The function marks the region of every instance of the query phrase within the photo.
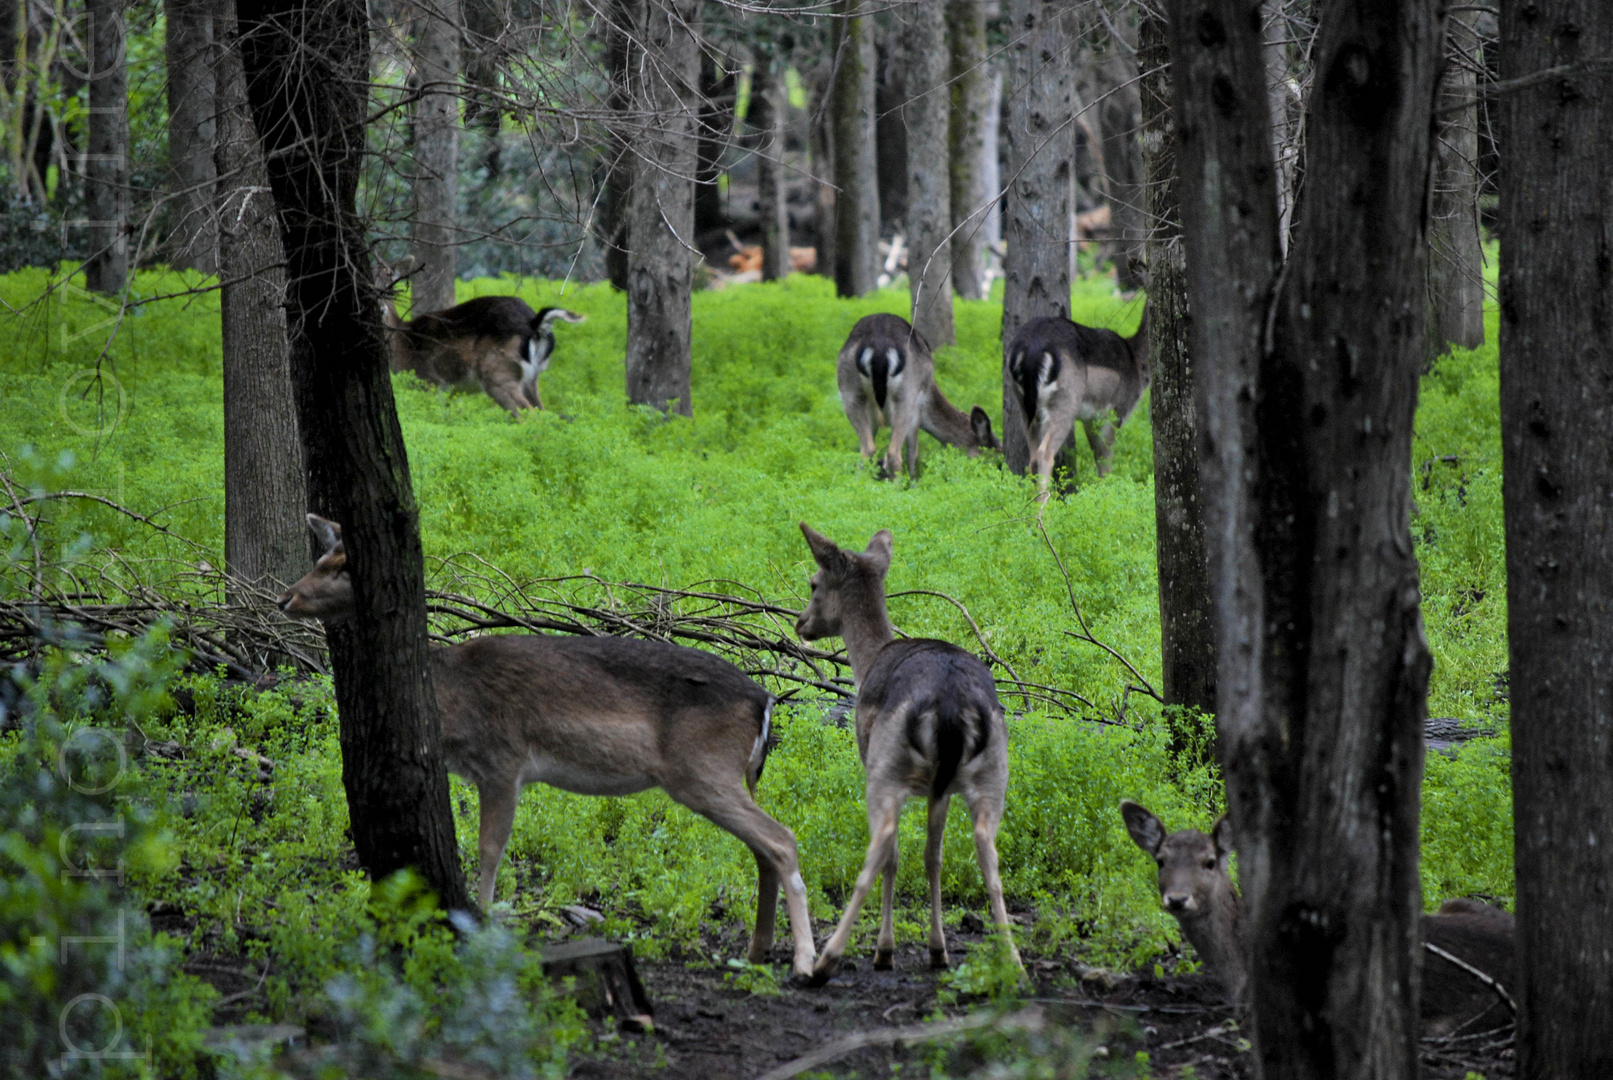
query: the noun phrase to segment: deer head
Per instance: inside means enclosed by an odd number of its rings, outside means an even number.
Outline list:
[[[345,553],[340,525],[311,513],[307,517],[308,524],[324,546],[324,552],[309,573],[289,587],[277,600],[278,607],[287,614],[295,617],[316,619],[323,622],[337,622],[349,617],[353,608],[353,588],[345,560]]]

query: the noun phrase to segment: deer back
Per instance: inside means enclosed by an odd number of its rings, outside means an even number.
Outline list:
[[[1471,899],[1447,900],[1436,914],[1422,916],[1423,941],[1483,972],[1509,991],[1515,993],[1516,933],[1514,916],[1505,910]],[[1496,1026],[1510,1019],[1510,1012],[1492,987],[1430,948],[1423,957],[1423,978],[1420,1013],[1432,1033],[1441,1034],[1460,1026],[1473,1032]]]
[[[1112,410],[1123,422],[1135,408],[1148,382],[1145,310],[1144,325],[1133,338],[1123,338],[1112,330],[1088,327],[1063,318],[1045,317],[1029,320],[1016,335],[1005,362],[1028,425],[1053,419],[1094,420]]]

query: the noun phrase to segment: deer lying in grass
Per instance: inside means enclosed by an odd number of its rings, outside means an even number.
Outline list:
[[[811,598],[795,624],[802,640],[843,636],[857,689],[856,726],[858,746],[866,771],[866,796],[870,838],[865,860],[844,914],[820,956],[810,985],[822,985],[836,972],[861,907],[880,872],[884,874],[881,918],[874,968],[890,969],[894,950],[893,911],[899,815],[909,797],[922,794],[928,798],[928,826],[925,859],[931,902],[929,941],[932,967],[943,968],[950,964],[941,919],[942,840],[950,797],[961,794],[973,819],[974,842],[993,916],[1017,965],[1020,960],[1011,940],[994,841],[1003,811],[1008,776],[1006,723],[988,668],[973,655],[944,641],[917,639],[896,642],[887,616],[884,581],[890,563],[892,538],[888,529],[877,532],[863,553],[845,551],[804,523],[800,526],[820,570],[811,578]]]
[[[587,795],[626,795],[659,786],[674,800],[733,834],[752,851],[759,870],[759,902],[749,953],[751,962],[763,963],[773,940],[779,886],[784,887],[794,943],[793,972],[802,978],[811,974],[815,948],[793,833],[761,810],[752,797],[766,758],[774,697],[730,663],[703,651],[659,642],[611,637],[489,635],[431,651],[432,675],[442,723],[442,744],[447,768],[477,786],[480,804],[478,900],[484,909],[493,902],[497,867],[510,836],[521,787],[536,782]],[[283,593],[278,604],[289,615],[334,623],[352,614],[353,590],[339,525],[310,513],[308,522],[326,549],[313,570]]]
[[[553,329],[555,322],[582,323],[586,317],[562,308],[546,307],[535,313],[524,301],[512,296],[481,296],[439,312],[422,314],[408,322],[401,320],[391,299],[394,271],[383,264],[380,270],[384,317],[392,371],[410,371],[427,381],[447,389],[483,390],[515,417],[524,409],[543,409],[537,379],[547,369],[555,344]]]
[[[988,415],[977,405],[966,415],[953,406],[935,384],[933,358],[929,344],[906,320],[891,314],[873,314],[857,321],[837,358],[837,378],[843,408],[859,439],[862,456],[871,460],[875,453],[875,435],[882,421],[891,427],[890,443],[882,463],[883,476],[894,477],[902,470],[905,446],[910,477],[917,467],[917,433],[922,429],[944,444],[955,445],[974,457],[982,448],[997,449]]]
[[[1227,860],[1232,851],[1230,827],[1223,816],[1208,835],[1191,828],[1167,833],[1159,818],[1135,802],[1123,800],[1119,807],[1130,837],[1156,861],[1162,906],[1176,918],[1183,933],[1201,957],[1209,974],[1220,982],[1232,1001],[1245,1001],[1246,977],[1241,938],[1239,897],[1227,871]],[[1513,1004],[1505,989],[1512,985],[1515,962],[1515,925],[1511,913],[1473,899],[1446,900],[1437,914],[1422,916],[1421,925],[1425,948],[1420,1016],[1427,1034],[1442,1035],[1460,1028],[1475,1030],[1507,1021]],[[1475,969],[1501,989],[1474,974]]]
[[[1005,411],[1019,407],[1026,425],[1029,448],[1029,471],[1037,477],[1041,498],[1046,499],[1056,456],[1070,437],[1076,420],[1083,424],[1099,476],[1109,473],[1117,430],[1130,417],[1150,379],[1148,360],[1148,314],[1145,306],[1141,325],[1131,338],[1123,338],[1111,330],[1087,327],[1063,318],[1047,317],[1028,320],[1016,335],[1005,357],[1006,382],[1017,388],[1017,406],[1005,402]]]

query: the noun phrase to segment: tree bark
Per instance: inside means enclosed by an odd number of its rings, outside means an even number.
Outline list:
[[[903,10],[891,11],[893,17],[883,38],[878,33],[880,26],[870,13],[869,20],[876,33],[874,95],[874,138],[879,214],[878,234],[882,236],[905,234],[907,221],[908,149],[909,136],[905,123],[905,107],[910,93],[905,62],[908,53],[893,28],[903,23]]]
[[[1146,220],[1151,223],[1145,248],[1149,318],[1150,415],[1153,439],[1163,694],[1166,704],[1190,707],[1212,715],[1216,708],[1216,651],[1199,476],[1194,369],[1187,339],[1190,322],[1179,204],[1167,29],[1163,15],[1146,9],[1140,15],[1137,33],[1142,147],[1147,149],[1145,164]]]
[[[698,47],[694,34],[699,7],[695,0],[636,0],[635,36],[643,51],[630,70],[630,96],[635,114],[655,121],[638,136],[629,210],[628,320],[626,378],[628,402],[691,415],[691,251],[694,215],[692,178],[696,165]]]
[[[396,413],[376,290],[356,198],[363,161],[369,50],[367,9],[362,0],[242,0],[238,6],[243,61],[253,118],[262,139],[287,263],[287,308],[293,384],[305,454],[309,503],[317,512],[341,522],[354,589],[355,616],[327,631],[341,727],[340,736],[351,829],[360,863],[374,880],[413,867],[447,908],[471,908],[454,833],[428,649],[422,554],[407,455]]]
[[[1004,203],[1005,275],[1002,339],[1005,358],[1019,329],[1033,317],[1070,316],[1069,252],[1070,248],[1071,164],[1073,156],[1071,45],[1066,5],[1052,0],[1011,0],[1009,7],[1011,30],[1003,123],[1007,145],[1007,190]],[[1004,363],[1003,446],[1006,465],[1017,474],[1024,475],[1029,461],[1027,422]]]
[[[1143,154],[1138,139],[1141,122],[1138,61],[1135,54],[1136,40],[1127,21],[1110,21],[1094,54],[1092,67],[1094,108],[1090,114],[1095,117],[1102,149],[1104,191],[1110,206],[1114,266],[1119,287],[1130,292],[1144,286],[1144,242],[1148,231],[1144,228]],[[1115,34],[1114,30],[1131,35],[1131,41]],[[1147,18],[1147,10],[1139,8],[1140,17]]]
[[[755,151],[758,175],[758,198],[763,254],[762,276],[765,281],[780,280],[791,272],[789,249],[790,240],[783,165],[784,138],[783,131],[784,103],[774,77],[772,56],[761,50],[755,52],[749,119],[757,138]]]
[[[479,129],[489,142],[484,159],[490,175],[498,175],[500,168],[499,136],[501,131],[502,110],[500,101],[499,72],[504,36],[513,20],[508,0],[464,0],[462,7],[465,33],[461,45],[461,65],[468,96],[464,108],[464,123],[467,129]]]
[[[722,230],[728,224],[718,183],[722,171],[721,158],[726,149],[733,126],[736,86],[733,72],[718,72],[716,58],[709,50],[700,49],[699,54],[699,122],[697,132],[697,162],[694,193],[694,233],[697,238]]]
[[[84,265],[88,290],[106,294],[120,293],[126,284],[129,267],[128,235],[130,196],[128,103],[124,11],[124,0],[87,0],[90,41],[89,104],[87,152],[84,156],[88,257]]]
[[[833,120],[830,114],[832,106],[832,73],[828,85],[820,100],[820,106],[815,112],[810,128],[814,203],[814,223],[816,246],[816,274],[833,279],[837,265],[835,250],[835,225],[836,205]]]
[[[1522,1080],[1613,1075],[1607,1020],[1613,1009],[1613,756],[1613,568],[1607,556],[1613,529],[1613,386],[1609,328],[1613,323],[1613,178],[1613,76],[1589,65],[1499,99],[1501,162],[1500,382],[1519,962],[1517,1074]],[[1613,10],[1599,0],[1528,4],[1507,0],[1501,6],[1501,81],[1613,55]]]
[[[212,18],[216,47],[218,205],[208,216],[222,224],[218,240],[222,316],[225,497],[225,562],[232,579],[252,588],[234,602],[250,602],[254,589],[275,593],[306,572],[308,559],[303,458],[291,379],[285,312],[284,256],[261,145],[249,110],[237,36],[235,0],[216,0]]]
[[[1262,15],[1264,22],[1267,95],[1272,121],[1272,148],[1277,174],[1280,249],[1286,254],[1292,225],[1300,152],[1303,139],[1299,104],[1290,90],[1290,28],[1284,12],[1286,0],[1264,0]]]
[[[947,85],[950,74],[950,58],[946,44],[946,11],[942,4],[933,1],[908,8],[904,19],[906,86],[909,96],[904,110],[907,133],[908,273],[914,326],[932,347],[955,343],[952,299],[950,234],[953,218],[951,211],[948,126],[951,103]]]
[[[1444,9],[1431,0],[1394,5],[1327,4],[1322,15],[1308,137],[1307,186],[1286,267],[1279,273],[1278,207],[1257,0],[1176,0],[1170,10],[1182,207],[1186,236],[1205,501],[1217,620],[1219,745],[1239,857],[1257,1062],[1269,1078],[1416,1077],[1420,964],[1418,834],[1428,655],[1421,628],[1417,568],[1409,535],[1410,445],[1423,338],[1428,151]]]
[[[411,279],[412,311],[417,314],[454,307],[458,238],[456,204],[458,158],[461,9],[460,0],[412,0],[416,22],[416,73],[423,89],[414,111],[413,177],[414,213],[412,224],[412,249],[418,268]]]
[[[1484,344],[1482,249],[1478,216],[1478,119],[1476,103],[1459,110],[1438,114],[1433,145],[1428,286],[1429,310],[1427,356],[1429,363],[1445,353],[1451,344],[1472,348]],[[1476,30],[1479,12],[1470,10],[1454,13],[1449,24],[1448,63],[1442,83],[1441,106],[1474,100],[1477,83],[1474,71],[1463,61],[1480,58],[1482,49]]]
[[[635,0],[606,0],[598,10],[604,22],[606,76],[608,81],[606,112],[616,120],[608,124],[601,166],[603,173],[597,232],[602,249],[607,278],[615,289],[626,292],[628,285],[628,208],[634,171],[632,152],[628,145],[630,99],[629,68],[632,55],[632,34]]]
[[[987,291],[985,272],[986,203],[996,192],[986,190],[984,170],[986,151],[985,129],[991,100],[991,73],[987,63],[985,3],[981,0],[947,0],[947,32],[951,55],[951,94],[949,123],[951,238],[954,289],[964,299],[984,299]]]
[[[836,61],[831,104],[835,195],[834,274],[839,297],[862,296],[877,287],[880,216],[877,165],[874,141],[874,73],[875,57],[872,17],[863,12],[869,0],[840,0],[837,7],[842,17],[837,20]]]
[[[215,26],[211,0],[165,0],[166,51],[170,185],[175,194],[176,229],[170,262],[173,267],[195,269],[210,275],[218,273],[218,232],[214,189],[217,173],[214,159],[216,134],[215,69]]]

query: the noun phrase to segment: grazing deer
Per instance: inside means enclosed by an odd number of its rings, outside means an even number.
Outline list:
[[[1016,335],[1005,358],[1005,373],[1017,391],[1017,404],[1026,425],[1029,448],[1029,470],[1038,478],[1040,497],[1045,500],[1056,456],[1070,437],[1077,419],[1083,424],[1099,476],[1109,473],[1117,430],[1130,416],[1149,383],[1147,313],[1145,306],[1141,324],[1133,337],[1125,338],[1110,330],[1087,327],[1063,318],[1047,317],[1028,320]],[[1014,408],[1005,401],[1005,411]]]
[[[997,449],[988,414],[976,405],[967,415],[952,406],[934,382],[934,360],[928,342],[903,318],[889,314],[874,314],[858,320],[837,357],[837,379],[844,410],[859,439],[862,456],[870,460],[875,452],[875,434],[883,420],[891,427],[890,443],[881,467],[885,476],[894,477],[902,470],[905,445],[910,477],[916,467],[918,430],[924,430],[943,443],[957,446],[973,457],[983,448]]]
[[[1247,984],[1242,951],[1239,897],[1228,874],[1227,859],[1233,850],[1227,818],[1218,819],[1209,836],[1191,828],[1167,833],[1159,818],[1137,803],[1124,799],[1119,807],[1131,839],[1156,861],[1162,906],[1176,918],[1184,935],[1199,953],[1209,974],[1222,984],[1231,999],[1242,1004]],[[1513,1005],[1506,988],[1512,984],[1515,961],[1515,924],[1511,913],[1473,899],[1448,899],[1436,914],[1422,916],[1421,927],[1425,948],[1420,1016],[1428,1035],[1441,1035],[1473,1025],[1505,1022]]]
[[[857,689],[856,724],[858,748],[866,770],[866,796],[870,838],[865,860],[844,914],[818,960],[810,985],[822,985],[836,972],[858,913],[879,874],[883,871],[883,904],[874,967],[890,969],[894,950],[893,911],[899,815],[909,796],[928,797],[928,825],[925,859],[931,903],[929,942],[932,967],[945,968],[949,963],[941,916],[942,843],[950,797],[961,794],[972,816],[976,854],[989,897],[991,913],[1018,965],[1004,902],[994,839],[1002,816],[1008,777],[1006,725],[989,670],[973,654],[944,641],[913,639],[896,642],[887,616],[884,580],[890,564],[892,537],[888,529],[877,532],[863,553],[843,550],[802,522],[800,526],[819,568],[811,580],[811,596],[795,627],[802,640],[843,636]]]
[[[730,663],[703,651],[659,642],[609,637],[490,635],[431,650],[432,677],[442,722],[442,745],[447,769],[474,783],[480,796],[480,905],[492,904],[497,867],[510,836],[521,787],[537,781],[583,795],[626,795],[659,786],[674,800],[736,836],[753,852],[759,870],[759,901],[749,960],[762,963],[773,941],[779,886],[783,884],[794,942],[793,973],[806,978],[815,958],[812,931],[793,833],[761,810],[752,797],[767,755],[774,697]],[[308,522],[326,549],[311,572],[281,595],[278,606],[289,615],[334,623],[351,615],[354,596],[340,526],[310,513]]]
[[[586,317],[562,308],[546,307],[535,313],[523,300],[509,296],[478,297],[439,312],[422,314],[407,323],[399,318],[389,294],[395,275],[384,263],[379,271],[382,276],[382,310],[393,371],[412,371],[422,379],[444,388],[482,389],[515,417],[524,409],[543,409],[537,379],[547,369],[555,344],[553,329],[554,322],[582,323]]]

